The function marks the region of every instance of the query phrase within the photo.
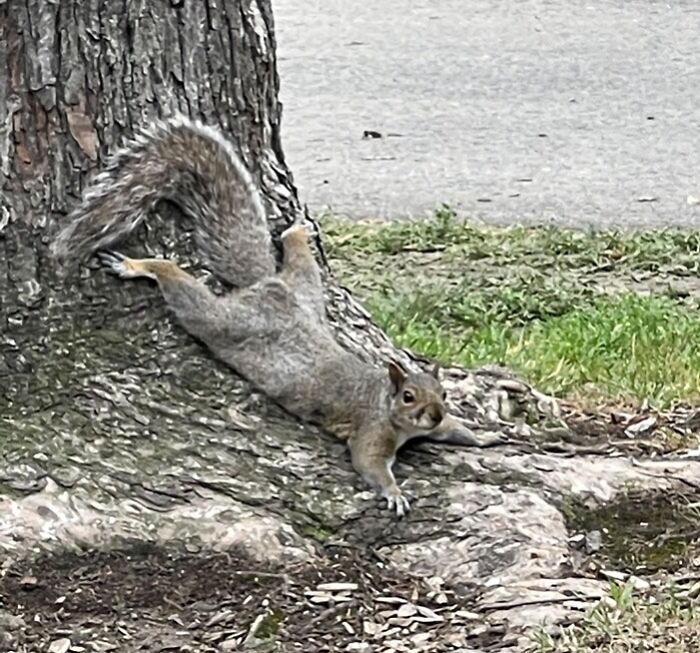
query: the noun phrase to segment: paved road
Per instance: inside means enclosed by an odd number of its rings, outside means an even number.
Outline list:
[[[366,0],[272,0],[276,18],[284,109],[283,138],[286,154],[304,198],[314,210],[329,206],[339,213],[356,217],[422,215],[447,201],[465,213],[491,222],[552,221],[567,225],[630,226],[700,223],[700,206],[688,206],[687,195],[700,196],[700,0],[382,0],[374,3]],[[363,130],[380,131],[382,139],[362,140]]]

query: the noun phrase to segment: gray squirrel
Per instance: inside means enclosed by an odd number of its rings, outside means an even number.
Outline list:
[[[391,471],[397,451],[408,440],[419,437],[466,446],[490,446],[499,442],[499,437],[479,439],[445,408],[445,392],[438,378],[438,366],[430,373],[411,373],[392,360],[384,369],[364,362],[338,344],[326,319],[320,271],[310,246],[308,229],[296,223],[282,234],[283,261],[278,272],[260,192],[231,143],[220,130],[179,115],[152,124],[109,159],[52,245],[53,256],[68,268],[96,252],[106,270],[123,279],[146,277],[157,282],[170,309],[188,332],[203,342],[216,356],[286,410],[347,442],[355,470],[386,499],[388,508],[401,518],[410,508]],[[221,297],[168,259],[132,259],[107,248],[137,227],[163,198],[174,203],[194,222],[196,243],[210,272],[234,289]]]

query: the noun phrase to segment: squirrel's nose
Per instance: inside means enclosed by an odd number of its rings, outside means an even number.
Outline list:
[[[444,417],[444,409],[436,404],[431,407],[429,414],[432,420],[436,426],[441,422]]]

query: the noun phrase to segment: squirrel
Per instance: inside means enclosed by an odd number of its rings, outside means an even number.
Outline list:
[[[430,372],[410,372],[393,360],[384,369],[365,362],[337,343],[326,317],[321,273],[309,241],[310,229],[296,222],[281,235],[282,261],[278,271],[260,191],[239,155],[221,130],[178,114],[142,130],[106,163],[50,247],[53,255],[67,269],[95,253],[107,271],[125,280],[143,277],[156,281],[170,309],[185,330],[205,344],[211,353],[289,412],[347,442],[355,470],[385,498],[387,507],[400,518],[410,509],[409,502],[397,484],[392,469],[398,449],[409,440],[418,437],[465,446],[491,446],[501,438],[481,439],[446,410],[446,393],[439,380],[438,365]],[[220,296],[168,259],[131,259],[108,248],[136,228],[162,199],[175,203],[194,224],[196,243],[210,272],[232,289]]]

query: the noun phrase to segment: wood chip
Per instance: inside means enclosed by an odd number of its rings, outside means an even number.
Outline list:
[[[341,595],[334,595],[332,598],[333,601],[337,603],[344,603],[353,602],[354,600],[351,596]]]
[[[700,595],[700,581],[693,584],[687,591],[686,595],[692,599],[698,598]]]
[[[167,619],[180,626],[184,628],[185,626],[184,622],[183,622],[177,614],[170,614]]]
[[[414,604],[410,603],[402,604],[397,611],[397,616],[404,618],[414,616],[417,612],[417,608]]]
[[[374,622],[368,621],[363,621],[363,632],[368,635],[373,636],[377,634],[381,630],[382,626]]]
[[[613,570],[609,570],[601,569],[600,574],[610,579],[615,580],[619,582],[624,582],[628,578],[628,574],[621,572]]]
[[[444,618],[437,614],[435,618],[431,617],[417,616],[412,617],[414,621],[422,623],[436,623],[444,621]]]
[[[352,642],[347,645],[346,650],[355,653],[372,653],[372,648],[370,644],[366,642]]]
[[[38,581],[36,577],[27,575],[23,577],[20,581],[20,585],[25,589],[35,589],[38,585]]]
[[[475,612],[464,610],[457,610],[454,614],[458,617],[468,620],[479,620],[483,618],[483,616]]]
[[[628,437],[632,437],[638,435],[649,432],[651,430],[656,426],[657,421],[654,416],[650,416],[630,425],[625,429],[625,433]]]
[[[323,603],[327,603],[332,602],[334,597],[329,594],[315,594],[310,597],[310,602],[318,604]]]
[[[354,591],[358,589],[357,583],[347,582],[332,582],[328,583],[324,583],[317,586],[318,591],[332,592],[339,591]]]
[[[414,635],[410,638],[415,646],[419,646],[427,642],[433,638],[433,633],[429,632],[422,633],[418,633]]]
[[[432,610],[426,607],[418,605],[416,606],[419,613],[424,617],[431,620],[439,622],[444,621],[443,617]]]
[[[407,602],[406,600],[400,597],[388,596],[381,596],[374,598],[375,602],[381,603],[394,604],[402,604]]]
[[[67,638],[61,638],[51,642],[48,649],[48,653],[67,653],[70,648],[72,644],[71,640]]]
[[[266,616],[266,613],[262,613],[257,616],[253,622],[243,643],[244,648],[249,645],[253,642],[258,631]]]

